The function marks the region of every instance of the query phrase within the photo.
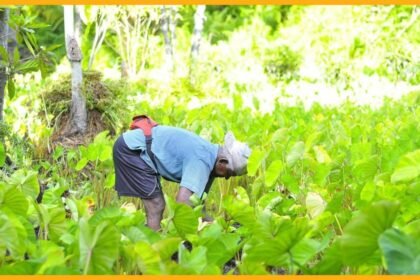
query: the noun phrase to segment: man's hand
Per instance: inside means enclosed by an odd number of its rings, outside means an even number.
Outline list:
[[[190,206],[192,206],[192,204],[190,200],[190,196],[194,193],[193,192],[186,188],[181,186],[178,192],[176,200],[178,203],[182,203],[186,204]]]

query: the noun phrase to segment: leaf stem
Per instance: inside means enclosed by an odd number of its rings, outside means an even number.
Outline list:
[[[87,259],[85,265],[83,274],[86,275],[87,275],[89,267],[89,266],[91,259],[92,254],[92,250],[91,247],[88,251],[88,254]]]
[[[341,235],[343,234],[343,231],[340,223],[335,213],[334,215],[335,221],[336,221],[340,231]]]

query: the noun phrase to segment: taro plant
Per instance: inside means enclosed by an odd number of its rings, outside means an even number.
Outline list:
[[[115,178],[112,159],[112,143],[111,139],[107,138],[108,131],[103,131],[96,136],[91,144],[86,147],[81,145],[80,150],[80,158],[75,167],[76,171],[81,172],[81,176],[88,176],[88,182],[84,187],[85,194],[89,194],[93,193],[96,198],[96,207],[101,208],[110,204],[115,193],[112,189],[114,185]],[[91,171],[84,174],[83,169]]]

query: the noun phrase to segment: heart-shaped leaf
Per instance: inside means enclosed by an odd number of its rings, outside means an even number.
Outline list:
[[[409,153],[403,156],[400,160],[394,172],[391,177],[391,180],[393,183],[406,182],[410,181],[420,176],[420,149],[417,150]]]
[[[392,226],[392,224],[398,213],[399,208],[399,204],[391,201],[380,201],[373,204],[358,215],[352,218],[350,222],[345,226],[343,235],[340,240],[341,251],[344,263],[350,265],[358,265],[362,264],[370,258],[375,252],[379,248],[378,241],[379,236],[386,230]]]
[[[106,221],[101,223],[95,227],[91,227],[86,219],[82,218],[79,223],[80,232],[79,233],[79,244],[80,256],[79,263],[84,275],[85,274],[108,274],[112,272],[112,267],[118,256],[118,250],[119,246],[115,246],[120,242],[120,236],[114,225],[113,225]]]
[[[420,274],[420,240],[413,238],[398,230],[391,228],[382,233],[379,239],[379,244],[382,251],[384,255],[386,264],[389,272],[392,274],[412,274],[416,275]]]

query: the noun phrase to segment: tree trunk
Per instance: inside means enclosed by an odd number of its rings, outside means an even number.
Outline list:
[[[171,9],[171,15],[169,25],[169,31],[171,35],[171,40],[173,53],[173,57],[175,55],[176,45],[176,35],[175,30],[177,22],[177,8],[176,6],[172,6]]]
[[[161,22],[161,30],[163,34],[164,38],[165,48],[165,67],[168,73],[171,73],[173,70],[173,53],[172,38],[171,34],[169,34],[170,27],[170,23],[171,19],[166,7],[164,5],[161,9],[161,15],[162,13]]]
[[[72,99],[71,110],[72,132],[76,133],[85,134],[87,127],[87,117],[86,102],[84,97],[82,94],[82,80],[83,82],[82,72],[81,61],[71,61],[72,69]]]
[[[72,67],[72,98],[70,114],[71,125],[70,134],[83,134],[86,132],[87,124],[87,117],[86,102],[82,92],[82,72],[81,61],[82,57],[80,48],[74,35],[75,34],[74,17],[74,7],[66,5],[64,8],[65,32],[67,55]]]
[[[202,34],[205,17],[204,14],[206,6],[204,5],[198,5],[194,16],[194,27],[192,39],[191,54],[190,75],[190,81],[193,85],[195,83],[196,63],[199,53],[200,44],[201,40],[201,34]]]
[[[8,24],[9,14],[9,9],[5,9],[1,11],[0,12],[0,45],[6,50],[8,50],[8,38],[9,28]],[[5,88],[7,80],[6,70],[3,66],[0,70],[0,121],[3,121],[3,111],[5,96]]]
[[[82,6],[78,5],[74,6],[74,38],[76,39],[80,49],[82,48],[81,40],[82,32],[82,19],[81,21]]]
[[[204,14],[206,6],[204,5],[198,5],[194,17],[194,27],[192,41],[191,53],[191,57],[193,61],[194,62],[198,56],[201,39],[201,34],[202,34],[205,17]]]

